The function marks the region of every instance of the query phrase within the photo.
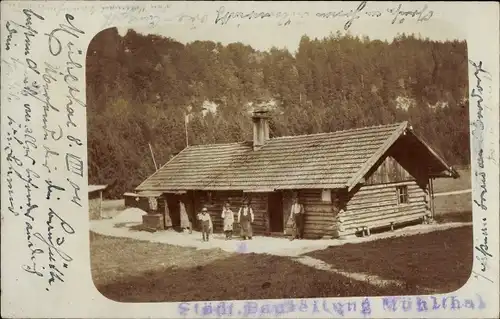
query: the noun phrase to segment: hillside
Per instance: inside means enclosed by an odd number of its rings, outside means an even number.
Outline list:
[[[131,190],[155,170],[147,143],[151,143],[158,165],[164,164],[176,153],[185,147],[185,113],[190,113],[188,129],[190,144],[233,142],[251,138],[251,123],[248,113],[252,103],[270,102],[274,106],[270,136],[277,136],[325,132],[404,120],[409,120],[417,131],[452,164],[469,164],[469,146],[467,51],[466,43],[458,41],[438,42],[402,35],[390,42],[333,34],[325,39],[313,39],[303,36],[296,54],[274,48],[266,52],[258,51],[247,45],[239,43],[225,45],[208,41],[198,41],[184,45],[172,39],[153,35],[142,35],[130,30],[122,38],[114,28],[99,33],[89,45],[87,60],[87,95],[89,183],[109,184],[111,197],[120,197],[123,192]]]

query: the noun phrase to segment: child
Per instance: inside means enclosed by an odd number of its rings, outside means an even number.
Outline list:
[[[246,198],[243,202],[243,206],[240,209],[238,213],[238,223],[240,223],[241,229],[241,236],[244,240],[248,239],[252,240],[252,224],[254,221],[254,216],[252,208],[249,206],[249,202]]]
[[[203,241],[209,241],[209,234],[211,233],[212,229],[212,221],[210,216],[207,211],[206,207],[204,207],[199,215],[198,213],[198,218],[201,222],[202,230]]]
[[[234,220],[234,214],[232,210],[230,208],[230,204],[229,202],[225,202],[221,216],[223,220],[223,224],[224,230],[226,236],[226,240],[231,239],[232,237],[233,228]]]

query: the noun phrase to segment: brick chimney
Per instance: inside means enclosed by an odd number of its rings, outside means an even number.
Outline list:
[[[268,122],[269,118],[269,113],[267,109],[260,108],[253,111],[252,119],[253,123],[253,149],[256,150],[260,149],[266,142],[269,138],[269,124]]]

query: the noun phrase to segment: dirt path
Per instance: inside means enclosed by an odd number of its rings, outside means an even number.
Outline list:
[[[250,241],[244,241],[236,239],[227,242],[222,234],[215,234],[209,242],[203,242],[199,232],[188,233],[178,233],[174,231],[165,231],[153,233],[138,231],[133,231],[126,226],[116,227],[125,224],[140,224],[140,214],[136,216],[132,212],[125,214],[121,214],[112,219],[91,221],[91,230],[96,233],[114,237],[121,237],[173,245],[181,247],[191,247],[201,250],[218,248],[231,253],[248,253],[267,254],[286,257],[313,268],[336,273],[352,279],[378,286],[393,285],[406,285],[406,283],[398,280],[385,279],[380,277],[363,273],[348,272],[336,269],[321,260],[303,255],[316,250],[325,249],[330,246],[340,246],[348,243],[352,244],[366,242],[380,239],[421,234],[469,225],[473,223],[453,223],[410,226],[390,232],[376,234],[366,237],[356,237],[343,240],[326,239],[312,240],[302,240],[290,241],[285,238],[276,238],[260,236],[256,236]],[[423,287],[419,287],[420,291],[432,293],[434,291]]]
[[[109,236],[128,238],[153,242],[169,244],[184,247],[191,247],[199,249],[210,249],[219,248],[227,252],[267,254],[286,257],[298,257],[304,254],[317,250],[325,249],[330,246],[337,246],[346,244],[361,243],[379,239],[420,234],[468,225],[472,223],[454,223],[410,226],[390,232],[376,234],[366,237],[359,237],[347,238],[342,240],[334,239],[300,240],[290,241],[286,238],[279,238],[260,236],[255,236],[253,240],[243,241],[238,238],[228,241],[224,240],[224,234],[214,234],[209,242],[203,242],[201,233],[195,231],[191,234],[187,233],[179,233],[170,230],[151,233],[143,231],[134,231],[128,228],[129,225],[136,225],[141,223],[137,217],[135,222],[126,223],[124,220],[130,220],[132,216],[127,216],[122,219],[123,215],[116,218],[105,220],[91,221],[91,230],[96,233]]]
[[[328,271],[334,273],[350,278],[354,280],[361,281],[365,282],[369,284],[381,287],[383,286],[394,285],[403,286],[407,283],[397,280],[385,279],[381,277],[364,273],[348,272],[344,271],[334,268],[330,265],[321,260],[307,256],[300,256],[292,259],[304,265],[320,270]],[[427,293],[433,293],[436,291],[430,288],[422,287],[417,287],[418,290]]]

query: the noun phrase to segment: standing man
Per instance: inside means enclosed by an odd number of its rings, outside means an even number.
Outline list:
[[[252,208],[248,206],[248,201],[246,198],[243,202],[243,205],[238,212],[238,223],[240,223],[241,233],[241,235],[244,240],[248,239],[252,240],[252,224],[254,220],[254,216]]]
[[[295,196],[293,200],[293,204],[292,205],[289,220],[290,218],[293,222],[293,227],[292,236],[290,240],[292,240],[296,238],[301,239],[303,238],[304,220],[304,208],[302,204],[300,204],[298,200],[298,196]]]

